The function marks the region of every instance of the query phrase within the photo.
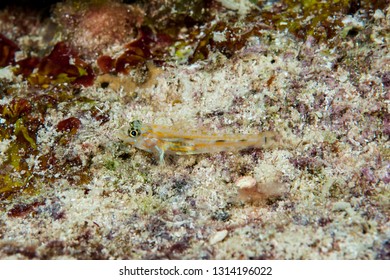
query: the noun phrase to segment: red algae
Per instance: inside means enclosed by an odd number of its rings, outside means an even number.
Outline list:
[[[165,34],[155,34],[148,28],[144,27],[139,30],[139,34],[137,38],[124,46],[124,51],[118,56],[120,57],[114,59],[107,55],[103,55],[98,58],[97,63],[100,69],[104,73],[121,73],[125,74],[129,72],[130,69],[133,69],[142,65],[149,60],[154,60],[157,62],[162,59],[168,48],[173,42],[169,35]]]
[[[45,205],[44,204],[44,202],[40,201],[35,201],[35,202],[27,204],[26,203],[22,203],[14,205],[12,209],[9,210],[7,215],[14,218],[17,217],[22,218],[31,213],[37,212],[36,211],[39,206]]]
[[[33,72],[36,67],[38,67],[40,60],[38,57],[30,57],[23,59],[16,62],[17,67],[14,71],[14,73],[17,75],[21,75],[25,78],[29,77]]]
[[[102,72],[104,73],[108,73],[116,71],[115,67],[116,61],[109,56],[107,55],[101,55],[97,60],[97,64]]]
[[[61,42],[56,44],[54,48],[50,54],[42,59],[38,65],[38,71],[32,74],[27,78],[32,85],[39,85],[46,87],[50,84],[59,84],[70,83],[74,85],[92,86],[95,77],[91,66],[79,58],[77,54],[63,42]]]
[[[15,52],[19,50],[19,48],[16,43],[13,42],[0,33],[0,67],[4,67],[9,65],[13,65],[15,62]]]
[[[29,194],[36,194],[41,181],[53,181],[57,178],[64,178],[75,183],[88,181],[88,173],[78,155],[62,160],[58,160],[53,146],[47,153],[42,154],[39,146],[36,142],[38,131],[44,124],[48,109],[57,107],[58,102],[67,102],[71,104],[78,101],[73,93],[81,86],[92,85],[94,78],[92,67],[79,58],[77,54],[62,42],[56,45],[50,54],[42,58],[31,57],[15,62],[17,66],[13,69],[15,74],[20,74],[29,81],[30,88],[18,94],[24,97],[14,98],[9,102],[0,106],[0,115],[2,119],[2,124],[0,128],[0,135],[3,140],[7,140],[8,145],[1,164],[0,181],[0,200],[11,198],[22,193]],[[77,132],[81,124],[79,119],[72,117],[62,121],[57,125],[57,129],[65,134],[54,139],[54,145],[70,145],[71,136]],[[8,90],[7,94],[11,96],[15,94],[13,90]]]
[[[70,117],[70,118],[60,121],[57,126],[57,130],[61,132],[70,132],[71,134],[75,134],[80,127],[81,126],[81,122],[78,118],[72,117]]]

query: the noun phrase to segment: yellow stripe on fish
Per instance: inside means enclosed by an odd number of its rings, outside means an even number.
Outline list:
[[[162,164],[163,163],[165,154],[187,155],[205,153],[213,153],[225,151],[238,151],[250,148],[269,148],[275,146],[278,142],[278,134],[270,131],[265,131],[258,134],[246,134],[242,135],[226,134],[208,134],[204,132],[200,133],[195,130],[185,130],[167,126],[142,124],[138,119],[131,122],[125,133],[121,132],[117,136],[126,143],[134,146],[139,149],[156,154]]]

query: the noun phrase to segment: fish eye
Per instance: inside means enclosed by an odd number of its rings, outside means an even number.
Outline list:
[[[128,131],[128,135],[133,138],[138,136],[141,135],[141,125],[142,125],[140,121],[136,120],[130,123],[130,127]]]
[[[135,130],[129,130],[128,132],[129,136],[134,137],[138,136],[138,132]]]

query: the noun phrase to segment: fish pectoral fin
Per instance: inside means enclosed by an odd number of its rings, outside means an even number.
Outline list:
[[[164,158],[165,152],[165,150],[163,148],[156,145],[155,148],[156,151],[158,156],[159,162],[159,163],[163,165],[164,164],[165,164]]]

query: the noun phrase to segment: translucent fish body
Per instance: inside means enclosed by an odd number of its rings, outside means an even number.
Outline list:
[[[137,120],[130,123],[130,127],[126,131],[119,134],[118,137],[126,143],[134,146],[139,149],[156,154],[159,158],[160,162],[163,162],[165,154],[188,155],[206,153],[215,153],[225,151],[231,151],[233,152],[251,148],[268,148],[274,146],[277,142],[277,134],[273,132],[268,131],[257,134],[233,135],[235,134],[208,134],[192,130],[175,129],[174,127],[143,124]]]

